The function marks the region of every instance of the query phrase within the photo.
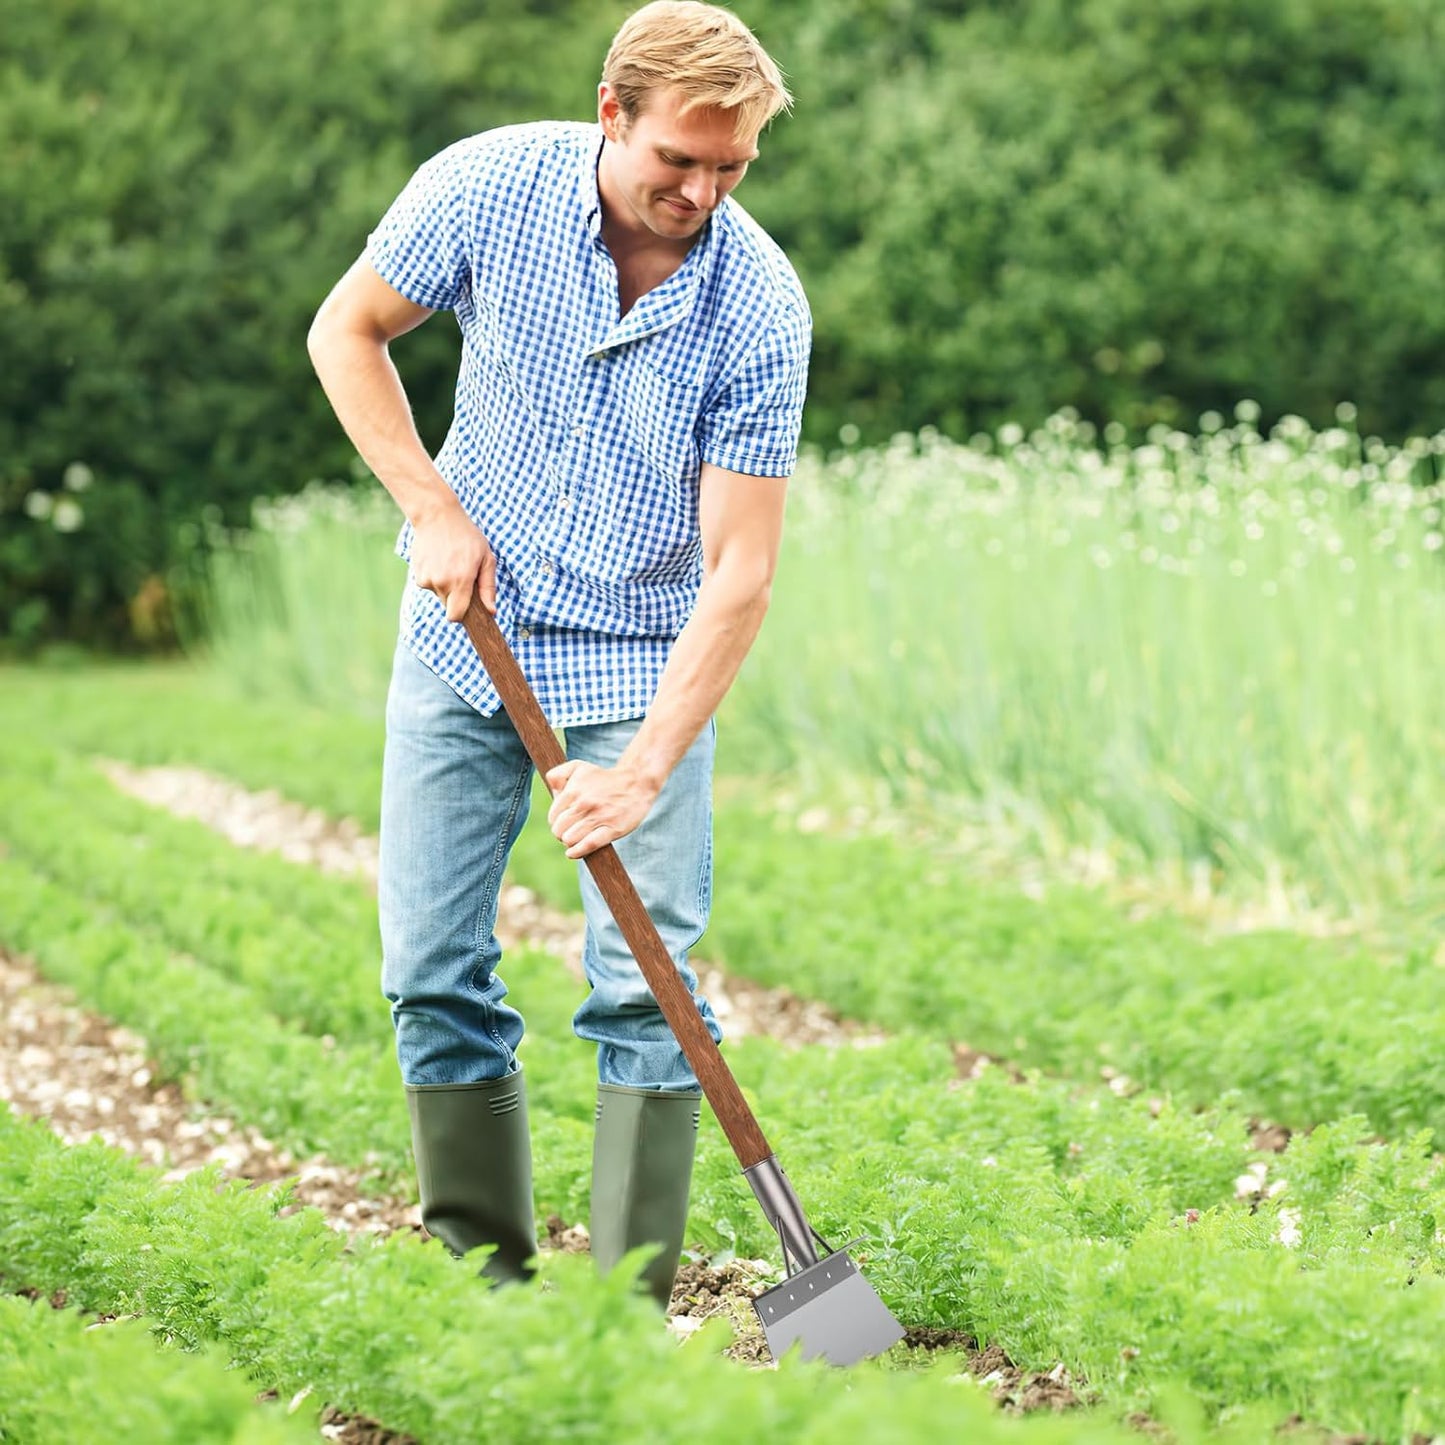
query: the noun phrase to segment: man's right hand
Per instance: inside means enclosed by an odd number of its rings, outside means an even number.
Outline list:
[[[456,623],[464,619],[474,593],[489,613],[496,613],[496,558],[486,538],[453,495],[448,491],[448,500],[413,519],[413,538],[411,550],[411,572],[417,585],[434,593],[446,603],[448,620]]]

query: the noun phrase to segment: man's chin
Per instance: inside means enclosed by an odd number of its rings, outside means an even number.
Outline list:
[[[671,235],[689,235],[697,231],[706,221],[710,213],[697,210],[683,211],[664,202],[660,202],[658,208],[659,213],[664,219],[665,230]]]

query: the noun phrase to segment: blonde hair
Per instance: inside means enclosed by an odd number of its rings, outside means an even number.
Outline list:
[[[735,113],[737,137],[754,137],[775,114],[791,107],[792,100],[777,66],[746,25],[728,10],[696,0],[655,0],[633,13],[616,33],[604,63],[602,78],[615,92],[623,115],[629,123],[642,113],[654,91],[673,88],[686,97],[682,111],[708,106]]]

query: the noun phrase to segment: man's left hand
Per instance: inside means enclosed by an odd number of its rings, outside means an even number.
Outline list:
[[[565,845],[568,858],[579,859],[627,835],[640,824],[654,801],[657,793],[625,768],[603,768],[580,760],[569,760],[546,774],[546,781],[554,796],[547,816],[552,833]]]

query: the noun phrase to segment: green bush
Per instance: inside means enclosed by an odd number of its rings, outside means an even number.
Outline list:
[[[572,57],[601,43],[597,23],[554,26],[540,6],[519,15],[499,3],[463,11],[442,0],[313,6],[124,0],[21,2],[0,44],[0,278],[0,351],[11,363],[0,369],[0,645],[25,646],[59,635],[90,643],[167,641],[173,622],[174,561],[202,543],[201,518],[245,522],[254,495],[290,492],[315,475],[348,474],[351,453],[311,372],[303,340],[312,313],[417,161],[461,132],[553,109],[557,90],[586,105],[594,56],[581,68]],[[428,439],[441,443],[454,368],[454,335],[439,325],[406,349]],[[518,62],[537,53],[547,35],[547,66]]]
[[[1421,303],[1440,294],[1431,244],[1445,216],[1438,137],[1445,125],[1441,29],[1419,0],[1163,0],[1038,0],[970,6],[793,0],[771,24],[797,84],[798,116],[775,134],[745,196],[790,246],[817,311],[817,346],[810,431],[824,439],[851,423],[868,439],[932,424],[956,435],[1011,419],[1028,425],[1069,403],[1094,420],[1183,423],[1252,396],[1270,420],[1292,411],[1325,425],[1341,399],[1358,403],[1362,427],[1396,436],[1435,429],[1445,408],[1445,378],[1431,361],[1445,341],[1445,309]]]
[[[1251,395],[1269,421],[1288,411],[1325,425],[1340,399],[1358,403],[1362,429],[1392,436],[1435,430],[1445,409],[1445,325],[1433,242],[1445,222],[1441,29],[1425,0],[1035,0],[956,7],[933,0],[779,0],[741,9],[788,70],[798,111],[775,126],[741,198],[790,250],[809,289],[818,322],[808,436],[829,444],[848,426],[867,439],[932,424],[956,435],[1011,419],[1028,425],[1068,403],[1093,420],[1179,423]],[[303,342],[310,316],[414,165],[454,137],[525,117],[586,117],[607,38],[629,4],[556,0],[340,4],[19,0],[0,43],[0,351],[10,363],[0,371],[0,647],[28,647],[59,636],[95,643],[167,641],[190,572],[175,565],[203,543],[202,516],[244,522],[250,499],[350,473],[351,452],[311,374]],[[425,438],[438,445],[449,414],[457,337],[438,323],[397,348]]]

